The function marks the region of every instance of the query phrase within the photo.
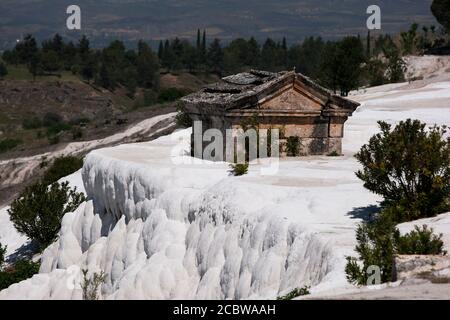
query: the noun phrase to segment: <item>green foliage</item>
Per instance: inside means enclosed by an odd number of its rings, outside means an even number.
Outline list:
[[[347,280],[351,283],[362,285],[366,285],[369,277],[367,271],[370,266],[378,266],[380,270],[381,283],[391,281],[393,272],[394,255],[395,251],[393,239],[394,229],[394,225],[391,220],[383,219],[377,219],[371,222],[359,225],[356,232],[357,245],[354,250],[358,253],[358,259],[347,257],[347,264],[345,270],[347,276]]]
[[[15,148],[16,147],[21,144],[23,143],[23,141],[19,139],[5,138],[7,139],[0,140],[0,153],[3,153]]]
[[[355,174],[364,182],[364,186],[371,191],[384,197],[386,205],[392,206],[392,210],[397,216],[398,222],[409,221],[420,218],[433,216],[447,210],[450,191],[450,138],[444,138],[446,131],[445,127],[433,127],[427,132],[424,124],[417,120],[409,120],[401,122],[392,130],[390,125],[384,122],[379,122],[381,133],[377,134],[371,138],[368,144],[364,145],[355,156],[364,168]]]
[[[207,61],[208,65],[214,73],[221,75],[221,74],[223,70],[224,57],[224,53],[220,43],[220,39],[214,39],[212,43],[210,45],[207,52]]]
[[[310,288],[309,286],[305,286],[301,288],[296,288],[287,294],[283,296],[277,297],[277,300],[291,300],[297,297],[302,296],[309,295],[310,293]]]
[[[418,43],[417,34],[418,27],[419,27],[417,23],[413,23],[410,28],[407,32],[402,32],[401,35],[401,40],[403,51],[405,55],[413,54],[416,48]]]
[[[0,273],[2,269],[2,267],[5,261],[5,257],[7,248],[7,246],[3,246],[0,242]]]
[[[62,178],[67,176],[77,171],[82,168],[83,164],[83,160],[80,158],[72,156],[67,156],[63,157],[56,158],[51,166],[46,172],[43,178],[43,183],[48,185],[58,181]]]
[[[82,270],[83,278],[81,285],[82,290],[83,294],[83,300],[97,300],[99,299],[98,292],[99,287],[106,281],[106,274],[102,271],[99,273],[94,273],[92,277],[88,277],[88,270],[84,269]]]
[[[234,176],[242,176],[248,173],[248,169],[249,167],[248,163],[243,164],[239,164],[239,163],[237,164],[231,164],[229,165],[230,169],[230,173]]]
[[[7,74],[8,76],[8,70],[5,64],[6,63],[4,63],[0,61],[0,79],[4,78]]]
[[[6,270],[0,271],[0,290],[6,289],[13,284],[20,282],[29,278],[38,273],[40,265],[36,263],[29,260],[18,260],[14,265],[10,267]]]
[[[66,213],[74,211],[85,199],[84,194],[76,192],[76,188],[71,190],[67,182],[60,184],[56,182],[49,187],[44,183],[40,183],[27,187],[23,193],[12,203],[8,212],[15,227],[19,232],[27,236],[38,244],[42,251],[56,239],[61,226],[61,220]]]
[[[416,226],[412,232],[402,236],[399,231],[395,226],[395,222],[389,213],[381,212],[380,216],[376,217],[373,221],[359,225],[356,233],[357,245],[355,250],[358,254],[358,259],[351,257],[347,257],[347,264],[345,270],[348,282],[360,285],[367,285],[368,279],[370,275],[367,272],[370,266],[379,266],[381,273],[381,282],[384,283],[393,280],[393,268],[395,255],[400,254],[411,254],[428,255],[447,254],[443,249],[442,235],[433,234],[433,229],[429,229],[424,225],[422,229]]]
[[[52,112],[47,112],[44,116],[42,121],[42,125],[45,127],[50,127],[58,125],[62,123],[63,123],[63,119],[59,114]]]
[[[339,90],[342,96],[347,96],[350,90],[356,89],[360,84],[363,73],[363,64],[365,61],[365,54],[363,45],[360,39],[356,37],[347,37],[336,43],[326,43],[325,51],[322,62],[321,82],[336,92]]]
[[[186,91],[176,88],[168,88],[160,91],[158,98],[158,102],[161,103],[173,102],[181,98],[186,95]]]
[[[403,236],[402,237],[397,229],[394,235],[394,239],[397,253],[407,255],[437,255],[446,254],[446,251],[442,248],[444,248],[444,244],[442,240],[442,234],[438,235],[434,234],[432,228],[428,228],[425,224],[422,228],[415,226],[415,229],[409,233]]]
[[[177,106],[177,111],[178,113],[176,117],[176,122],[178,126],[188,128],[193,126],[193,122],[192,120],[187,113],[185,108],[184,104],[180,102]]]
[[[71,128],[72,139],[74,140],[78,140],[82,139],[83,135],[83,131],[80,126],[75,126]]]
[[[431,7],[431,10],[437,21],[443,26],[447,33],[450,33],[450,1],[446,0],[433,0]]]
[[[387,78],[389,82],[394,83],[401,82],[405,80],[406,65],[401,56],[400,52],[396,46],[392,41],[393,40],[388,40],[384,47],[383,46],[383,50],[384,56],[388,59],[386,74],[387,72]]]
[[[42,120],[35,116],[32,117],[24,119],[22,123],[22,127],[27,130],[36,129],[41,128],[43,125]]]
[[[300,151],[300,144],[301,146],[300,138],[297,136],[292,136],[287,138],[286,147],[287,156],[296,157],[299,155]]]
[[[333,151],[331,152],[326,156],[332,157],[336,157],[340,156],[338,152],[337,151]]]

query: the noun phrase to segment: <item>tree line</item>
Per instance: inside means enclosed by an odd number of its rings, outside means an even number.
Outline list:
[[[409,30],[400,34],[397,39],[392,36],[380,34],[375,37],[369,33],[366,37],[350,36],[334,41],[326,41],[319,37],[308,37],[301,43],[288,46],[286,38],[277,41],[268,37],[262,44],[254,38],[247,39],[239,38],[225,44],[216,38],[208,42],[206,32],[198,30],[196,43],[177,38],[161,41],[156,53],[145,41],[139,41],[136,48],[127,48],[122,41],[113,41],[107,47],[100,49],[93,49],[88,38],[84,35],[77,43],[67,42],[58,34],[39,45],[33,35],[28,35],[12,49],[3,53],[3,60],[9,65],[26,65],[33,77],[58,74],[62,71],[69,71],[88,82],[113,91],[120,86],[126,88],[129,96],[133,98],[137,88],[148,89],[155,92],[159,90],[160,72],[171,72],[212,73],[223,76],[252,69],[261,69],[274,72],[294,69],[312,78],[321,84],[344,96],[350,91],[364,85],[380,85],[386,83],[403,81],[405,68],[402,55],[423,53],[427,49],[441,43],[435,27],[423,26],[420,31],[418,24],[413,24]],[[0,70],[3,74],[7,73],[6,66],[2,63]]]

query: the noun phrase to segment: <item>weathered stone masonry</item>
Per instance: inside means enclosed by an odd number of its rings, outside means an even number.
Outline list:
[[[286,156],[285,146],[288,137],[299,136],[300,144],[299,155],[324,155],[332,153],[342,154],[342,141],[344,130],[344,124],[348,118],[357,108],[359,104],[334,94],[302,75],[293,71],[289,72],[272,73],[261,71],[252,71],[223,78],[221,82],[207,86],[200,91],[184,97],[183,101],[187,112],[194,121],[202,121],[203,132],[211,128],[218,129],[225,135],[225,130],[232,128],[242,128],[242,123],[250,123],[256,119],[259,129],[280,129],[280,155]]]

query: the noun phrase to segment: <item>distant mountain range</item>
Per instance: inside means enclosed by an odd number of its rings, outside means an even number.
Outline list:
[[[40,39],[48,37],[58,32],[70,38],[78,38],[82,33],[87,34],[98,46],[112,39],[121,39],[127,42],[133,42],[141,38],[150,41],[176,37],[187,38],[195,38],[198,27],[207,30],[209,38],[218,37],[224,40],[240,37],[254,36],[260,40],[270,36],[279,39],[286,35],[289,42],[296,42],[310,35],[334,38],[349,34],[366,34],[366,10],[369,5],[376,4],[382,8],[382,27],[384,32],[392,33],[406,28],[413,22],[424,24],[437,24],[430,12],[431,0],[283,0],[57,0],[0,0],[0,50],[11,46],[26,33],[31,33]],[[82,32],[66,30],[66,7],[72,4],[80,5],[82,12]]]

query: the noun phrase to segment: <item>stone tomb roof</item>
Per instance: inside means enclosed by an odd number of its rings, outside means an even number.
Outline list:
[[[275,73],[256,70],[237,74],[225,77],[219,82],[206,86],[198,92],[188,95],[181,100],[190,105],[194,105],[199,108],[205,107],[206,108],[216,107],[224,110],[256,108],[261,100],[265,99],[291,84],[297,83],[322,104],[324,109],[348,111],[351,114],[360,104],[335,94],[319,85],[307,77],[299,73],[292,71],[287,71]]]

